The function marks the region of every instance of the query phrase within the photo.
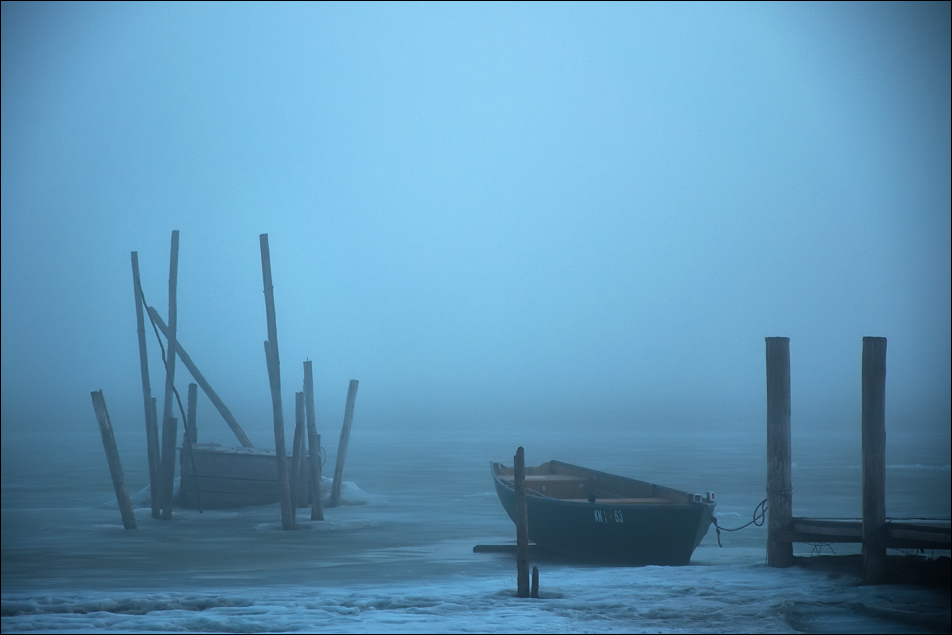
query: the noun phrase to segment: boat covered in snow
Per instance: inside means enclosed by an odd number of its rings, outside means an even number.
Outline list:
[[[537,467],[526,467],[526,484],[529,540],[544,548],[583,560],[645,565],[685,565],[709,529],[715,505],[712,493],[703,496],[552,460]],[[515,522],[514,469],[497,463],[490,463],[496,491],[509,517]]]

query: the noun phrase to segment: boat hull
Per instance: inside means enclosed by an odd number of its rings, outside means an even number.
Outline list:
[[[646,565],[686,565],[709,528],[714,506],[713,502],[697,502],[649,504],[567,501],[530,494],[527,498],[528,532],[530,541],[548,549],[586,561]],[[515,493],[512,487],[494,475],[496,491],[505,510],[515,523]]]

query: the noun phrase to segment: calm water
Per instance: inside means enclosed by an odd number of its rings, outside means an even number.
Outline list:
[[[281,532],[279,506],[208,512],[177,510],[171,522],[153,521],[144,506],[136,512],[139,530],[123,531],[99,438],[92,435],[27,444],[7,435],[4,440],[2,496],[2,630],[126,630],[355,631],[396,630],[751,631],[932,632],[948,623],[949,593],[912,587],[864,588],[850,581],[803,570],[776,571],[764,567],[764,527],[721,536],[725,548],[718,548],[712,530],[696,552],[691,567],[605,568],[554,561],[539,562],[544,600],[531,603],[514,599],[515,575],[511,556],[471,553],[474,544],[513,542],[514,529],[494,494],[488,464],[494,460],[510,464],[517,444],[525,445],[529,465],[557,459],[701,493],[715,491],[722,526],[742,525],[765,494],[765,445],[759,435],[671,436],[633,432],[625,436],[520,435],[513,431],[450,440],[429,434],[392,436],[354,432],[344,480],[354,482],[345,506],[327,510],[325,523],[310,523],[306,510],[299,510],[299,531]],[[859,517],[860,496],[859,449],[851,438],[807,442],[794,439],[794,514],[810,516]],[[891,517],[950,517],[949,447],[890,440],[887,458],[887,514]],[[132,495],[148,483],[143,451],[120,446]],[[857,546],[836,546],[837,553],[856,552]],[[809,554],[811,547],[798,544],[798,553]]]

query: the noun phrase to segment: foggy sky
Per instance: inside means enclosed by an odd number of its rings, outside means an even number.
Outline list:
[[[764,421],[764,336],[791,337],[794,430],[859,430],[861,337],[888,337],[887,431],[922,433],[948,443],[950,416],[950,4],[424,5],[15,4],[2,4],[2,429],[96,429],[88,392],[103,389],[115,426],[140,431],[142,418],[130,252],[138,250],[146,297],[166,316],[170,231],[181,230],[178,297],[180,340],[257,445],[272,446],[270,400],[262,346],[266,333],[258,234],[270,234],[285,405],[290,414],[306,357],[314,361],[322,432],[337,435],[349,378],[360,379],[355,425],[373,431],[427,427],[445,434],[520,427],[536,435],[546,424],[582,433],[619,426],[685,431],[740,427],[761,435]],[[232,443],[228,429],[205,400],[200,406],[202,437]],[[153,393],[162,393],[158,351],[150,333]],[[184,394],[188,373],[179,365],[177,385]]]

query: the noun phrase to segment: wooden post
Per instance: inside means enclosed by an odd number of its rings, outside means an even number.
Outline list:
[[[329,506],[334,507],[338,505],[340,500],[340,493],[342,477],[352,423],[355,402],[358,386],[358,380],[352,379],[349,384],[348,392],[346,400],[344,418],[338,448],[331,494]]]
[[[191,382],[188,387],[187,402],[187,413],[186,430],[191,444],[197,443],[197,384]]]
[[[320,437],[317,433],[313,382],[312,365],[310,361],[304,361],[304,385],[307,431],[308,431],[309,459],[309,469],[311,485],[312,501],[311,520],[324,520],[322,499],[321,476]]]
[[[282,525],[285,530],[294,529],[294,516],[290,494],[286,461],[286,451],[280,376],[280,361],[277,334],[268,234],[261,234],[259,238],[267,321],[268,339],[265,343],[265,348],[268,364],[272,398],[277,465],[282,511]]]
[[[778,537],[781,532],[789,531],[792,523],[791,440],[791,403],[789,337],[767,337],[766,342],[767,430],[767,486],[768,514],[767,566],[780,568],[792,566],[793,562],[792,543],[780,541]]]
[[[517,598],[530,598],[530,589],[528,555],[528,529],[524,449],[520,445],[514,457],[514,478],[517,548],[516,556],[517,570]]]
[[[162,486],[162,520],[170,520],[172,516],[172,506],[174,494],[175,454],[177,435],[177,418],[170,416],[168,425],[163,429],[162,450],[163,465],[162,470],[163,479]]]
[[[179,358],[225,420],[236,436],[243,447],[254,447],[232,414],[195,365],[180,343],[177,343],[177,354]],[[170,334],[169,329],[153,307],[147,307],[150,317],[162,333],[168,338]]]
[[[169,320],[166,367],[165,390],[162,425],[162,454],[161,459],[162,471],[170,468],[174,473],[174,462],[175,434],[171,436],[172,442],[170,447],[166,439],[169,433],[173,411],[173,393],[176,351],[177,307],[177,280],[179,241],[179,231],[175,229],[172,233],[171,246],[169,283]],[[171,518],[171,496],[165,501],[166,487],[170,489],[172,481],[168,474],[162,473],[163,491],[163,519],[167,520]],[[166,456],[166,447],[170,448],[171,456]]]
[[[159,476],[161,471],[160,466],[160,451],[157,422],[152,412],[152,399],[149,372],[147,347],[143,311],[143,304],[137,252],[132,250],[131,255],[135,298],[140,365],[147,444],[147,453],[150,481],[150,490],[153,494],[158,491]],[[157,497],[152,495],[152,517],[158,519],[161,515],[161,509]]]
[[[530,597],[537,599],[539,598],[539,572],[537,566],[533,566],[532,569],[531,584]]]
[[[128,491],[126,486],[112,427],[108,414],[102,391],[95,391],[91,393],[94,408],[98,421],[104,447],[124,528],[129,529],[136,529],[137,527]]]
[[[294,529],[295,514],[291,501],[291,496],[286,454],[286,449],[283,419],[283,413],[279,422],[277,413],[275,415],[274,429],[276,452],[276,462],[279,493],[281,503],[282,527],[286,530]],[[271,385],[273,408],[274,406],[276,389],[274,385],[272,362],[269,343],[266,339],[264,343],[265,354],[268,366],[269,381]]]
[[[295,429],[292,453],[291,487],[291,499],[296,507],[306,507],[307,503],[306,496],[306,488],[301,488],[303,462],[305,449],[305,433],[304,392],[296,392],[295,397]]]
[[[864,576],[863,583],[868,584],[880,584],[886,582],[886,550],[881,541],[885,528],[885,392],[887,339],[882,337],[864,337],[862,359],[862,524]]]

